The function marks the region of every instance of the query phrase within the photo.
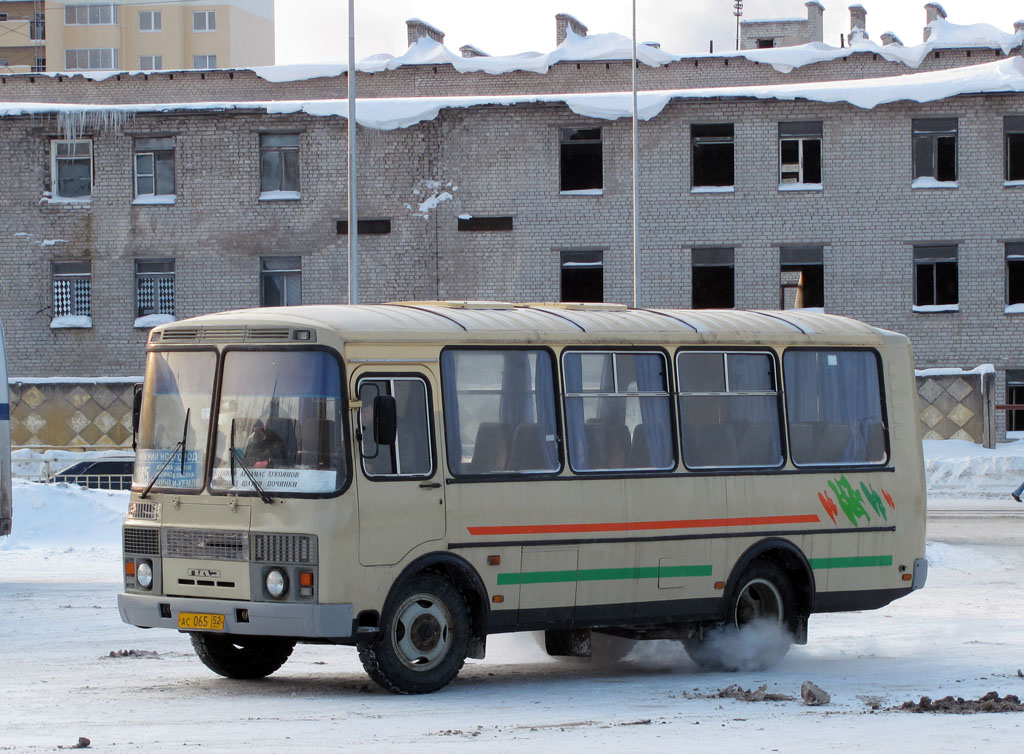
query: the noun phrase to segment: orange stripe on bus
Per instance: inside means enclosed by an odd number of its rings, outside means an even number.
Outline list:
[[[488,535],[573,533],[635,531],[677,529],[709,528],[790,524],[821,523],[818,514],[806,514],[804,515],[772,516],[637,522],[597,523],[538,525],[492,526],[467,527],[470,534],[475,536]]]

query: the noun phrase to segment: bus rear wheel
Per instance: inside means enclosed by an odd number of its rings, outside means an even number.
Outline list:
[[[359,644],[358,653],[364,669],[377,684],[394,693],[409,694],[429,693],[442,688],[454,679],[462,667],[469,650],[470,634],[470,619],[466,600],[454,585],[442,576],[431,574],[421,574],[411,579],[390,597],[384,611],[380,635],[376,640]]]
[[[194,650],[199,658],[209,669],[218,674],[231,679],[259,679],[272,674],[282,666],[290,656],[295,646],[295,641],[276,637],[244,636],[207,633],[192,633],[190,637]]]
[[[744,572],[730,601],[725,624],[706,631],[703,635],[683,640],[684,647],[692,660],[702,667],[710,670],[751,671],[761,670],[774,666],[785,656],[794,641],[793,631],[797,623],[797,603],[791,582],[777,565],[763,561],[755,561]]]

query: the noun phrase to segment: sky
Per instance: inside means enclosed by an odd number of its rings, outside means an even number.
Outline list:
[[[445,46],[454,51],[468,43],[493,56],[530,52],[548,52],[555,47],[555,13],[568,13],[588,27],[590,34],[614,32],[628,36],[632,35],[631,0],[517,0],[514,6],[477,0],[376,0],[355,0],[356,32],[356,56],[360,59],[380,53],[399,55],[407,50],[406,19],[418,18],[446,33]],[[671,53],[706,53],[712,40],[717,53],[735,49],[734,0],[636,0],[638,42],[655,41]],[[282,64],[347,60],[348,37],[347,1],[343,0],[275,0],[276,62]],[[859,0],[867,12],[868,37],[878,42],[883,32],[892,31],[906,45],[921,43],[925,21],[925,0]],[[1024,18],[1024,5],[1012,0],[942,0],[949,22],[960,24],[988,23],[1005,32],[1012,33],[1014,22]],[[770,18],[807,18],[803,0],[743,0],[743,18],[751,20]],[[824,42],[838,47],[840,35],[850,32],[849,6],[855,4],[850,0],[821,0],[824,9]]]

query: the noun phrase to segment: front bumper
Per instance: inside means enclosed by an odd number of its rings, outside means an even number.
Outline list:
[[[230,634],[328,639],[350,639],[353,633],[353,608],[351,604],[326,605],[258,602],[176,597],[121,592],[118,596],[119,613],[124,623],[145,628],[157,627],[177,629],[178,614],[183,612],[220,614],[225,618],[224,633]]]

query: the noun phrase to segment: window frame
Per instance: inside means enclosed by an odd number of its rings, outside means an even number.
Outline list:
[[[786,307],[786,288],[796,287],[783,282],[783,278],[786,272],[799,272],[804,275],[808,269],[813,268],[821,272],[821,308],[825,307],[824,294],[824,246],[818,245],[788,245],[779,247],[780,295],[780,310],[793,310]],[[817,304],[807,305],[805,300],[803,308],[818,308]]]
[[[912,188],[954,188],[958,186],[959,174],[959,126],[958,117],[950,118],[912,118],[911,160],[912,164]],[[939,177],[942,170],[940,164],[943,148],[942,142],[947,139],[952,139],[952,177]],[[922,164],[925,159],[928,164]]]
[[[51,321],[60,317],[73,316],[92,317],[91,304],[91,288],[92,274],[91,259],[60,259],[51,261]],[[72,282],[68,293],[70,310],[58,313],[57,296],[57,280],[66,280]],[[82,313],[78,309],[79,294],[77,282],[85,281],[86,296],[88,311]]]
[[[912,248],[913,268],[913,311],[922,312],[958,311],[959,303],[959,244],[916,244]],[[939,265],[954,264],[956,291],[956,301],[939,303],[940,284]],[[920,276],[925,269],[930,269],[931,281],[931,303],[923,303],[920,299],[922,280]]]
[[[736,308],[736,291],[735,278],[736,274],[735,255],[735,247],[692,247],[691,252],[691,309],[731,310]],[[731,295],[732,301],[730,306],[697,306],[696,295],[698,288],[696,270],[700,268],[725,268],[726,266],[732,271],[731,284]],[[723,257],[717,260],[716,257]]]
[[[114,3],[79,3],[64,6],[64,26],[116,26],[118,22],[118,5]],[[103,9],[108,9],[110,18],[107,20],[102,20]],[[68,19],[74,16],[73,20]],[[96,16],[94,20],[94,10]]]
[[[216,22],[216,10],[201,10],[199,11],[193,11],[193,26],[192,31],[195,33],[204,33],[217,31]],[[200,16],[204,19],[202,29],[198,25]]]
[[[366,466],[367,457],[363,455],[363,440],[358,438],[358,445],[354,447],[354,455],[358,453],[360,469],[367,480],[387,482],[431,479],[438,473],[438,469],[433,411],[433,398],[430,381],[425,375],[416,372],[390,373],[367,372],[358,376],[356,383],[356,396],[361,401],[361,388],[365,382],[378,382],[385,381],[392,383],[390,395],[394,396],[394,381],[420,382],[423,386],[424,391],[426,427],[430,467],[427,472],[413,474],[400,472],[391,474],[383,473],[370,473]],[[378,445],[378,452],[383,452],[383,448]],[[362,431],[362,427],[357,427],[358,432]]]
[[[162,32],[162,10],[139,10],[139,31],[144,33]],[[143,22],[144,17],[149,17],[149,28],[145,28]]]
[[[605,286],[605,279],[604,251],[599,249],[592,249],[588,250],[561,250],[560,255],[560,300],[566,302],[592,302],[597,303],[604,302]],[[574,271],[595,270],[600,271],[600,281],[601,297],[597,299],[590,299],[566,298],[566,275],[573,276]],[[580,282],[571,282],[569,287],[580,286]]]
[[[259,258],[260,270],[260,307],[285,307],[302,305],[302,255],[266,255]],[[288,303],[288,288],[286,284],[281,285],[281,289],[284,293],[285,303],[281,304],[267,304],[265,294],[265,279],[268,275],[273,276],[280,276],[285,284],[291,276],[298,277],[299,301],[295,303]],[[286,268],[276,268],[268,269],[266,265],[272,263],[272,260],[281,260],[279,264],[284,264],[286,260],[297,260],[297,266]]]
[[[565,463],[573,474],[582,476],[661,475],[672,474],[679,466],[678,437],[674,407],[673,379],[669,365],[669,354],[664,348],[591,346],[564,348],[559,355],[559,368],[561,373],[560,392],[563,413],[565,417],[563,441],[565,448]],[[635,467],[631,466],[578,468],[574,465],[572,455],[573,440],[568,400],[572,399],[601,398],[655,398],[663,396],[665,400],[669,431],[669,447],[670,463],[666,466]],[[566,384],[565,358],[575,354],[602,354],[612,356],[613,392],[589,391],[583,390],[578,393],[570,393]],[[665,393],[618,390],[619,370],[617,356],[654,355],[661,359],[665,380]],[[584,436],[581,441],[586,444],[584,420]]]
[[[176,146],[174,137],[148,136],[142,137],[134,137],[133,144],[133,152],[134,190],[136,200],[145,197],[176,197]],[[165,187],[161,185],[159,164],[170,161],[171,184],[169,192],[157,190]],[[152,173],[140,172],[139,158],[147,156],[152,160]],[[152,180],[153,192],[140,192],[139,181],[143,178],[148,178]],[[157,142],[164,141],[170,142],[170,146],[144,145],[139,144],[145,142]]]
[[[197,55],[193,54],[193,69],[202,70],[212,70],[217,68],[217,54],[203,55]],[[204,61],[202,65],[199,64],[200,60]]]
[[[1018,313],[1015,311],[1011,311],[1010,307],[1020,306],[1024,310],[1024,242],[1004,242],[1005,297],[1005,306],[1007,313]],[[1011,276],[1016,284],[1012,288],[1020,290],[1019,301],[1011,301]],[[1014,272],[1011,269],[1011,262],[1018,271]]]
[[[677,437],[680,458],[685,469],[693,472],[734,473],[738,470],[777,470],[783,468],[788,456],[788,436],[785,430],[784,390],[781,375],[782,364],[778,354],[774,349],[757,346],[684,346],[675,350],[672,361],[673,369],[672,374],[676,388],[674,395],[676,410],[679,414]],[[775,397],[775,417],[780,460],[774,464],[747,464],[698,466],[687,463],[684,431],[687,424],[683,408],[683,399],[688,396]],[[709,354],[719,354],[723,355],[724,391],[684,391],[680,373],[680,357],[692,353]],[[728,354],[739,355],[768,355],[771,366],[774,391],[729,391]]]
[[[118,70],[119,62],[119,48],[69,48],[64,50],[65,56],[65,71]],[[104,53],[110,53],[111,65],[104,65],[103,57]],[[86,57],[85,66],[81,65],[81,57],[84,53]],[[74,65],[69,65],[72,55],[75,60]],[[93,59],[99,57],[98,61]],[[94,65],[96,61],[99,65]]]
[[[260,200],[289,199],[301,199],[301,185],[300,158],[301,132],[261,132],[259,136]],[[265,163],[271,159],[275,161],[277,173],[277,187],[268,188],[266,182],[269,176]],[[294,187],[287,187],[289,170],[294,172]],[[267,143],[271,141],[294,137],[294,143]],[[273,196],[278,194],[283,196]]]
[[[150,71],[163,70],[162,58],[162,54],[155,54],[151,55],[139,55],[139,70]],[[147,66],[145,62],[148,58],[151,65]]]
[[[691,185],[691,193],[727,193],[735,191],[735,123],[690,123]],[[715,158],[706,148],[712,148],[718,145],[728,145],[730,154],[730,163],[728,172],[730,176],[729,183],[698,182],[699,176],[701,181],[706,180],[704,176],[717,171],[709,169],[704,163]],[[728,136],[724,133],[728,129]]]
[[[134,259],[134,270],[136,301],[136,319],[152,315],[169,315],[176,318],[177,301],[176,270],[176,261],[173,256],[164,258]],[[154,302],[153,311],[143,311],[141,304],[141,289],[143,282],[148,280],[154,281],[154,290],[151,294]],[[171,284],[170,300],[171,304],[171,311],[161,311],[161,303],[160,282],[168,280]],[[146,265],[152,265],[155,269],[145,270],[139,268]],[[156,269],[156,265],[163,265],[165,269]]]
[[[603,195],[604,189],[604,143],[602,127],[599,125],[582,127],[560,127],[559,164],[559,193],[563,195]],[[578,183],[585,183],[593,169],[576,167],[577,163],[593,161],[597,161],[597,185],[574,185]],[[597,138],[582,136],[597,131]],[[567,188],[567,181],[574,176],[575,180],[571,182],[572,188]],[[581,134],[580,138],[573,137]]]
[[[1009,186],[1024,185],[1024,115],[1006,115],[1004,119],[1004,137],[1003,141],[1004,155],[1004,184]],[[1012,159],[1016,153],[1017,159]]]
[[[94,185],[93,139],[51,139],[50,143],[51,171],[51,195],[53,199],[65,202],[91,202]],[[61,163],[72,163],[86,159],[76,154],[78,145],[88,145],[88,193],[75,196],[66,196],[60,193],[61,175]],[[63,156],[59,154],[61,145],[72,145],[72,154]]]
[[[778,122],[779,154],[779,190],[815,190],[823,187],[823,121],[792,121],[794,122]],[[786,175],[793,173],[793,168],[786,168],[795,164],[785,162],[783,157],[784,145],[788,142],[795,142],[797,146],[797,161],[795,171],[795,180],[787,180]],[[808,164],[807,145],[812,142],[817,144],[817,181],[807,180]]]

